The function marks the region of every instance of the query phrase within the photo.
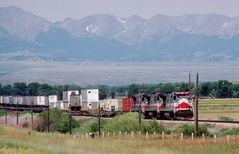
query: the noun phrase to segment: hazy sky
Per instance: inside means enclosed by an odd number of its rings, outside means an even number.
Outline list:
[[[198,14],[207,13],[216,13],[231,16],[239,16],[239,0],[0,0],[0,7],[3,7],[13,5],[22,8],[35,14],[46,18],[51,21],[57,21],[62,20],[67,17],[70,17],[75,19],[79,19],[85,16],[95,14],[112,14],[121,17],[128,17],[135,14],[139,15],[145,18],[151,17],[157,14],[172,15],[192,14],[194,13]]]

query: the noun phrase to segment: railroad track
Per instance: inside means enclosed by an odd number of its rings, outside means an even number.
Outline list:
[[[235,124],[239,124],[239,121],[229,121],[215,120],[197,120],[200,122],[215,123],[222,123]],[[167,119],[157,119],[157,121],[167,121],[172,122],[181,121],[183,122],[187,121],[192,122],[195,120],[191,119],[184,119],[186,120],[182,119],[173,120]],[[82,115],[80,116],[78,117],[98,117],[96,116]],[[112,117],[107,117],[101,116],[101,118],[110,119],[112,119]],[[151,121],[154,119],[144,119],[147,121]]]
[[[36,106],[30,107],[32,106],[27,106],[27,107],[19,105],[18,110],[20,111],[29,110],[29,112],[32,108],[33,112],[41,112],[47,107],[45,106]],[[217,120],[198,120],[198,122],[203,122],[214,123],[218,123],[239,124],[239,121],[233,121]],[[17,106],[2,106],[5,104],[0,104],[0,109],[5,110],[12,111],[16,111]],[[79,112],[70,112],[73,116],[80,116],[84,117],[82,116],[89,117],[97,117],[98,115],[97,113],[93,115],[86,114],[82,115],[79,114]],[[167,119],[160,119],[160,121],[173,121],[171,122],[176,121],[194,121],[194,119],[179,119],[175,120]],[[111,119],[110,114],[105,115],[101,114],[101,117],[104,118]],[[150,121],[153,119],[145,119]],[[70,113],[68,112],[70,111],[65,111],[66,113]],[[117,115],[117,113],[116,113],[112,115]],[[118,113],[121,114],[122,114],[122,112]]]
[[[202,122],[215,123],[228,123],[239,124],[239,121],[232,121],[218,120],[198,120],[198,122]],[[174,120],[166,119],[162,119],[159,121],[189,121],[193,122],[195,120],[191,119],[180,119]],[[149,118],[148,120],[150,120]]]

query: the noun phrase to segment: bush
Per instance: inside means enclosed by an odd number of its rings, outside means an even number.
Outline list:
[[[104,127],[104,131],[109,132],[120,132],[118,131],[125,132],[138,131],[142,131],[141,127],[139,126],[138,113],[134,113],[130,112],[132,113],[128,113],[121,115],[117,116],[113,118],[106,123]],[[146,125],[145,124],[145,123],[142,119],[142,126]]]
[[[125,113],[127,114],[117,116],[113,118],[109,121],[103,126],[104,131],[109,132],[120,132],[118,131],[125,132],[130,132],[132,131],[137,132],[139,131],[143,133],[149,132],[147,133],[154,133],[152,132],[161,133],[162,131],[166,131],[164,126],[160,123],[159,123],[155,120],[154,120],[151,122],[145,122],[142,118],[141,123],[141,128],[139,125],[138,113],[134,113],[130,112],[132,113]]]
[[[99,130],[99,125],[98,121],[96,121],[90,124],[90,130],[89,128],[90,132],[98,132]],[[107,121],[102,119],[101,120],[101,130],[105,129],[104,128],[104,124],[105,125]]]
[[[210,136],[211,135],[208,130],[208,127],[211,125],[207,124],[203,124],[199,125],[199,135],[205,134],[203,135]]]
[[[90,127],[90,132],[95,132],[99,131],[98,124],[98,122],[95,122],[91,124]]]
[[[194,125],[186,124],[179,126],[178,130],[175,131],[178,133],[182,133],[187,136],[191,136],[192,132],[193,133],[195,134],[195,129]],[[199,125],[199,134],[197,135],[201,135],[203,134],[207,136],[210,135],[208,131],[208,126],[210,125],[206,124],[201,124],[203,125]]]
[[[0,117],[5,115],[6,111],[2,110],[0,110]]]
[[[220,135],[239,135],[239,128],[234,128],[230,129],[223,129],[220,131]]]
[[[155,120],[153,120],[153,121],[145,125],[144,126],[144,132],[153,133],[154,132],[159,133],[167,131],[166,130],[163,124],[161,123],[159,123]]]
[[[71,131],[69,129],[69,116],[65,113],[62,111],[58,109],[52,109],[54,110],[50,111],[50,130],[52,131],[56,131],[64,133]],[[47,111],[43,111],[45,112],[40,113],[39,118],[37,120],[37,125],[35,127],[36,130],[41,131],[46,131],[48,126],[48,115]],[[78,127],[79,127],[79,122],[73,118],[72,117],[71,124],[72,129]]]
[[[194,127],[193,126],[188,124],[185,124],[179,127],[180,133],[182,133],[187,136],[189,136],[193,133],[195,132]]]

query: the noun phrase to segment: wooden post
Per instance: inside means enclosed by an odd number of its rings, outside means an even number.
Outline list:
[[[18,127],[18,113],[19,115],[18,110],[18,100],[17,103],[17,121],[16,122]]]
[[[135,132],[131,131],[131,136],[132,140],[134,137],[134,133]]]
[[[142,112],[141,105],[141,90],[139,93],[139,99],[138,97],[139,101],[138,99],[139,103],[138,111],[139,113],[139,127],[141,127],[141,110]]]
[[[100,110],[100,103],[98,101],[98,123],[99,135],[100,138],[101,134],[101,120],[100,117],[101,119]]]
[[[205,135],[203,133],[202,136],[203,142],[205,139]]]
[[[228,134],[227,136],[227,142],[231,141],[230,140],[230,136]]]
[[[121,131],[119,131],[119,138],[121,138]]]
[[[198,134],[198,106],[199,92],[199,84],[198,86],[199,82],[199,75],[197,72],[196,79],[196,98],[194,111],[195,119],[194,118],[195,126],[195,136],[199,135]]]
[[[107,134],[108,138],[110,135],[109,131]]]
[[[216,143],[217,136],[215,134],[214,137],[214,142]]]
[[[164,132],[162,132],[162,139],[164,139]]]
[[[104,136],[104,132],[102,132],[102,136],[104,139],[105,134]]]
[[[72,133],[72,119],[71,112],[69,112],[69,131],[71,135]]]
[[[192,140],[194,140],[194,133],[192,133],[191,136]]]
[[[31,124],[33,130],[33,100],[31,103]]]
[[[146,132],[146,140],[148,140],[148,132]]]
[[[183,140],[183,133],[181,133],[181,140]]]
[[[7,108],[5,111],[5,124],[7,124]]]

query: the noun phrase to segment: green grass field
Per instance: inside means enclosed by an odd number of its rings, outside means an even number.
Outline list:
[[[69,136],[54,134],[32,133],[30,134],[26,131],[18,131],[1,126],[0,127],[0,153],[29,153],[33,154],[42,153],[84,153],[82,154],[91,153],[101,154],[116,153],[135,153],[139,154],[144,153],[160,154],[158,153],[168,154],[172,154],[176,153],[180,154],[203,153],[209,154],[232,153],[236,154],[239,150],[239,138],[233,137],[231,135],[229,143],[225,138],[217,138],[216,142],[211,138],[206,138],[203,142],[202,138],[194,139],[189,138],[181,140],[178,136],[178,138],[174,137],[173,139],[170,137],[163,139],[159,135],[157,138],[153,136],[149,136],[147,141],[144,136],[139,137],[132,139],[129,135],[126,139],[123,135],[121,139],[114,137],[116,138],[110,137],[90,139],[82,138],[78,136],[74,139],[73,135]]]
[[[199,119],[203,119],[218,120],[222,117],[228,117],[234,120],[239,120],[239,98],[233,98],[231,99],[201,99],[199,102]]]

